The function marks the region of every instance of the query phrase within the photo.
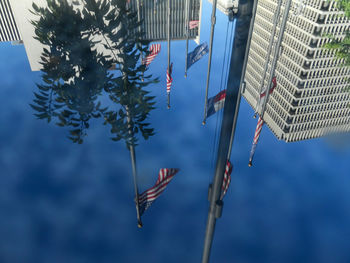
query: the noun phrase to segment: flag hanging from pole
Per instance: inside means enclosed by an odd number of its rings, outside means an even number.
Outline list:
[[[252,146],[250,154],[248,166],[250,167],[252,166],[252,162],[256,149],[257,145],[264,122],[261,116],[264,110],[262,108],[266,100],[266,96],[267,88],[260,94],[260,99],[258,104],[257,111],[259,114],[260,115],[258,121],[255,132]],[[277,85],[277,82],[276,77],[273,77],[272,82],[273,85],[269,91],[269,95],[270,94],[273,92]]]
[[[199,25],[199,20],[191,20],[193,21],[189,21],[189,29],[193,29],[198,27]]]
[[[262,92],[260,95],[259,101],[257,106],[256,113],[262,114],[263,109],[262,108],[265,102],[266,98],[267,86]],[[273,92],[277,85],[276,77],[273,77],[272,82],[273,85],[272,86],[269,92],[270,95]]]
[[[222,186],[222,191],[221,195],[220,200],[224,200],[223,199],[229,187],[231,181],[231,177],[232,169],[233,168],[232,165],[228,159],[226,165],[225,169],[224,178]]]
[[[209,52],[208,44],[205,42],[195,48],[192,52],[188,53],[187,62],[187,70],[196,62],[202,58],[205,55]]]
[[[170,169],[166,168],[162,168],[159,172],[158,178],[154,186],[150,188],[144,192],[140,195],[139,196],[139,201],[140,217],[144,212],[144,211],[148,209],[156,198],[164,191],[166,187],[173,178],[175,175],[179,170],[179,169],[172,168]]]
[[[167,93],[170,93],[172,83],[173,79],[171,75],[172,73],[173,62],[172,64],[171,62],[170,69],[168,67],[166,75],[167,89]]]
[[[224,105],[226,94],[226,90],[224,90],[220,92],[215,96],[208,99],[208,101],[207,106],[208,104],[207,110],[206,117],[208,117],[212,115],[224,107]]]
[[[257,145],[264,122],[262,118],[260,117],[259,117],[255,132],[255,133],[251,150],[249,159],[249,163],[248,166],[250,167],[252,166],[252,162],[256,149]]]
[[[152,44],[149,49],[149,54],[142,60],[142,64],[148,66],[151,64],[151,63],[159,53],[161,49],[161,45],[159,44]]]

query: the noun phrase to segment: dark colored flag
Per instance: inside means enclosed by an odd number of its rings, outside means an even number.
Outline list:
[[[195,48],[193,51],[188,54],[187,61],[187,70],[196,62],[202,58],[205,55],[209,52],[208,44],[205,42]]]

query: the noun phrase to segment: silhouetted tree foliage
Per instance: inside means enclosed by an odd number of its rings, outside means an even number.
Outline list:
[[[137,139],[136,134],[140,132],[143,138],[147,139],[154,134],[154,130],[148,126],[151,125],[145,121],[154,107],[154,99],[144,87],[159,81],[151,76],[143,76],[147,68],[139,63],[141,52],[147,55],[148,42],[142,41],[136,14],[127,8],[126,0],[112,0],[108,1],[86,0],[70,4],[65,0],[47,0],[47,8],[42,8],[33,4],[33,13],[40,18],[36,21],[31,21],[35,27],[36,39],[48,47],[44,49],[41,58],[43,84],[37,84],[38,92],[34,93],[35,97],[34,102],[31,106],[36,112],[36,116],[49,122],[53,119],[57,120],[57,125],[70,127],[70,138],[73,142],[82,143],[91,118],[104,118],[105,124],[111,126],[112,139],[116,141],[122,139],[126,141],[127,146],[136,145]],[[113,110],[102,106],[97,97],[108,93],[110,100],[114,102]],[[110,52],[98,52],[104,49]],[[111,70],[114,66],[115,70]]]

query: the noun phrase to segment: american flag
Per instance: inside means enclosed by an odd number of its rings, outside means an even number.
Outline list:
[[[222,187],[222,191],[220,199],[221,200],[223,199],[229,187],[231,181],[232,165],[228,159],[226,165],[225,169],[224,178]]]
[[[260,115],[261,114],[263,109],[262,108],[265,102],[266,98],[266,94],[267,88],[265,88],[260,95],[260,98],[257,106],[256,113],[257,111]],[[272,82],[273,85],[270,90],[269,93],[270,95],[273,92],[277,85],[277,82],[276,77],[273,77]]]
[[[168,67],[166,75],[167,87],[167,93],[170,93],[172,83],[173,79],[171,75],[172,73],[172,71],[173,63],[171,63],[170,67],[170,71]]]
[[[193,21],[189,21],[189,29],[193,29],[199,26],[199,20],[191,20]]]
[[[144,212],[144,211],[148,209],[156,198],[164,191],[166,187],[175,175],[179,170],[180,169],[170,168],[171,169],[166,168],[162,168],[159,172],[158,178],[155,185],[144,192],[140,195],[139,196],[139,202],[140,214],[141,216]]]
[[[252,162],[255,152],[260,135],[262,128],[264,124],[263,118],[259,117],[255,132],[255,133],[251,150],[249,159],[249,163],[248,166],[250,167],[252,166]]]
[[[147,66],[151,64],[151,63],[159,53],[161,49],[161,45],[159,44],[152,44],[149,49],[149,53],[150,52],[148,56],[147,56],[142,60],[142,64]]]

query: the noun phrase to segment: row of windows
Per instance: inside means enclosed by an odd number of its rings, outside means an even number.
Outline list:
[[[346,59],[340,59],[330,58],[326,58],[328,59],[324,59],[312,60],[310,64],[310,69],[314,69],[327,68],[338,66],[344,64],[345,60]]]
[[[347,82],[346,78],[345,77],[341,78],[337,76],[333,76],[329,78],[322,78],[314,80],[310,80],[306,82],[304,86],[305,88],[322,89],[322,90],[326,88],[327,88],[327,92],[333,93],[338,92],[342,92],[344,87],[345,87]],[[339,87],[339,86],[343,86],[343,87]]]
[[[344,111],[343,113],[343,117],[341,117],[320,121],[318,121],[305,123],[293,125],[291,126],[290,131],[291,132],[305,131],[315,129],[326,129],[334,126],[346,124],[350,124],[350,120],[349,115],[349,111]],[[350,125],[349,126],[348,130],[350,130]]]
[[[348,75],[349,69],[346,67],[333,67],[335,68],[324,69],[314,70],[312,71],[302,72],[301,75],[302,78],[310,79],[319,78],[330,77],[335,76],[339,77]]]
[[[347,114],[349,113],[349,109],[346,108],[347,104],[341,103],[337,103],[339,104],[333,104],[330,110],[314,113],[312,113],[304,115],[298,115],[294,117],[292,123],[294,124],[298,124],[323,120],[331,119],[336,118],[342,117]]]
[[[349,103],[349,99],[347,94],[341,94],[337,95],[325,96],[318,97],[308,98],[299,102],[301,107],[296,108],[296,114],[303,114],[307,113],[323,111],[332,109],[332,105],[336,103],[344,103],[345,107]]]

